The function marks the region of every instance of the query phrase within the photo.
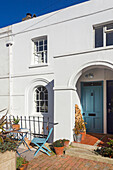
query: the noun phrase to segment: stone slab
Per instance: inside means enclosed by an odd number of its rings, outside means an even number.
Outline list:
[[[97,155],[93,152],[95,151],[93,151],[89,149],[90,150],[83,148],[78,148],[70,147],[72,148],[68,148],[65,152],[66,155],[74,156],[77,157],[91,160],[96,161],[102,162],[110,164],[113,164],[113,159],[111,158],[101,157],[103,156]]]

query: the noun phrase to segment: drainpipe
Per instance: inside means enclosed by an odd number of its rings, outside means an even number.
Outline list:
[[[15,43],[11,40],[10,40],[6,42],[6,47],[8,48],[8,52],[9,66],[9,114],[11,114],[11,90],[12,92],[11,85],[11,70],[12,66],[11,66],[12,52],[12,45]]]

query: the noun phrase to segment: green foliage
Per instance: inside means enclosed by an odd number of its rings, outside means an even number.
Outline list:
[[[70,141],[67,139],[63,139],[63,143],[66,141]]]
[[[3,143],[0,142],[0,152],[5,153],[3,152],[10,151],[13,150],[11,151],[16,151],[17,144],[14,140],[9,137],[3,137]]]
[[[60,140],[55,140],[57,141],[53,142],[53,147],[63,147],[64,145],[64,144],[63,140],[59,139]]]
[[[97,150],[95,150],[96,153],[101,155],[105,157],[113,157],[113,139],[109,139],[109,142],[107,142],[108,146],[100,148],[101,149],[97,148]]]
[[[24,159],[26,158],[21,157],[17,157],[16,166],[16,168],[18,168],[22,166],[22,164],[25,164],[29,162]]]
[[[3,118],[0,119],[0,152],[4,153],[4,152],[9,151],[13,150],[11,151],[16,151],[17,143],[10,137],[6,135],[8,134],[5,134],[5,131],[4,126],[6,123],[7,122],[8,123],[6,119],[6,114],[7,116],[8,110],[5,115],[1,117]],[[4,111],[5,110],[7,110],[5,109],[3,110],[1,110],[0,112]]]
[[[17,120],[14,116],[13,121],[13,123],[16,124],[18,124],[20,120],[18,117]]]
[[[113,139],[109,139],[109,142],[106,143],[108,144],[110,148],[113,148]]]

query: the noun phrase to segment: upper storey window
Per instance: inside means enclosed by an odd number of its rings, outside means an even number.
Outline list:
[[[34,64],[46,64],[47,62],[47,36],[43,36],[45,37],[35,38],[37,39],[33,40],[34,44]]]
[[[113,45],[113,24],[105,24],[107,25],[99,26],[94,28],[95,30],[95,48],[108,46]]]

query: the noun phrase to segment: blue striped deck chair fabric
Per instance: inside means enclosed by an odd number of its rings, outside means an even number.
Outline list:
[[[47,137],[45,138],[40,138],[34,137],[32,141],[30,142],[36,145],[37,147],[38,145],[38,148],[35,153],[34,155],[35,157],[40,150],[41,150],[45,153],[50,156],[50,153],[48,153],[52,151],[50,150],[44,145],[48,140],[53,130],[53,128],[51,128]]]

